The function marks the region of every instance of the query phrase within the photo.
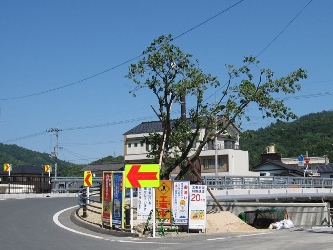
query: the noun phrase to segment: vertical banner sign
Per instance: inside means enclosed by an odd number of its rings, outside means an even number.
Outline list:
[[[124,223],[124,201],[125,189],[123,181],[123,172],[113,172],[113,190],[112,195],[113,193],[112,212],[112,225],[115,226],[119,227],[123,227]]]
[[[188,215],[189,195],[189,190],[190,182],[188,181],[174,181],[173,184],[173,191],[172,206],[173,216],[175,220],[175,224],[178,225],[187,225],[188,223]]]
[[[112,194],[112,172],[107,171],[103,171],[103,175],[102,192],[102,225],[111,226],[111,219],[112,221],[111,214]]]
[[[151,211],[153,210],[153,197],[152,192],[153,188],[146,187],[144,188],[138,188],[138,192],[137,203],[138,201],[137,208],[137,219],[140,220],[147,220]]]
[[[164,221],[164,224],[170,224],[172,219],[171,208],[172,210],[172,181],[170,180],[161,180],[160,182],[160,186],[157,188],[155,188],[155,201],[156,215],[155,217],[157,221],[157,223],[159,219]]]
[[[207,203],[206,205],[207,199],[207,186],[205,185],[191,185],[190,188],[189,212],[189,229],[200,229],[205,230],[206,228],[206,209]]]

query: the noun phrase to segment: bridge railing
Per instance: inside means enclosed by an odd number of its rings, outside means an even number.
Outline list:
[[[52,187],[52,192],[55,193],[69,193],[67,192],[74,193],[79,192],[83,187],[84,186],[84,182],[83,177],[59,177],[55,178],[51,179]],[[93,185],[96,186],[100,186],[102,183],[102,177],[94,177],[93,180]]]
[[[333,178],[304,177],[278,176],[202,176],[202,178],[208,187],[212,189],[222,190],[227,189],[264,189],[287,188],[333,188]],[[59,177],[56,179],[52,179],[52,192],[62,193],[67,192],[76,192],[80,190],[83,186],[83,177]],[[94,177],[93,180],[94,186],[102,185],[102,177]]]

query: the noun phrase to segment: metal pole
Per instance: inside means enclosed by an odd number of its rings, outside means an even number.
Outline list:
[[[56,128],[52,128],[46,131],[49,132],[54,132],[56,136],[56,145],[55,145],[53,154],[53,156],[51,152],[51,157],[54,156],[55,158],[55,167],[54,171],[55,175],[55,179],[57,179],[57,161],[58,147],[59,149],[58,144],[58,132],[61,131],[60,129]]]
[[[153,204],[152,216],[153,224],[153,233],[152,237],[155,238],[156,234],[156,228],[155,230],[156,225],[155,210],[156,212],[155,205],[155,188],[152,188],[152,194],[153,198],[152,196]]]
[[[133,218],[134,214],[133,209],[133,188],[130,188],[130,232],[133,233],[133,229],[134,223]]]
[[[215,115],[215,138],[214,142],[215,146],[215,174],[217,177],[218,173],[218,159],[217,144],[217,134],[216,136],[217,128],[217,118]]]
[[[306,168],[304,172],[304,177],[306,177],[306,173],[308,169],[308,162],[306,162]],[[306,151],[306,158],[308,158],[308,151]]]
[[[82,217],[85,218],[87,217],[87,191],[85,187],[82,191],[82,199],[83,197],[82,201],[83,205],[82,204],[83,209],[83,213]]]

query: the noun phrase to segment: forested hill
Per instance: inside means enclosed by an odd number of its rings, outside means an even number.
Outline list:
[[[302,154],[303,156],[308,150],[309,157],[314,156],[321,157],[325,155],[329,155],[329,159],[333,160],[333,111],[325,111],[318,113],[313,113],[303,116],[296,120],[291,122],[276,122],[265,128],[254,131],[246,131],[253,133],[252,137],[241,138],[240,143],[241,149],[249,151],[250,167],[260,164],[260,155],[267,152],[266,147],[275,144],[275,151],[281,154],[283,158],[288,157],[297,157]]]
[[[28,165],[40,166],[42,168],[46,164],[54,165],[55,159],[50,157],[48,153],[42,153],[30,150],[20,147],[16,145],[7,145],[0,143],[0,163],[2,168],[4,163],[12,164],[13,168],[17,166]],[[81,176],[83,173],[79,171],[87,164],[81,165],[83,164],[74,164],[66,161],[62,161],[58,159],[57,162],[58,170],[57,172],[58,176]],[[116,161],[120,162],[124,160],[122,156],[115,157],[109,156],[99,160],[93,163],[111,162]]]
[[[266,147],[275,143],[276,152],[280,153],[284,157],[297,157],[302,154],[305,155],[307,150],[310,156],[319,156],[328,155],[330,160],[333,161],[333,111],[325,111],[318,113],[313,113],[303,116],[292,122],[276,122],[267,127],[254,131],[247,131],[252,133],[254,137],[241,137],[240,143],[241,149],[249,151],[250,163],[250,168],[260,163],[260,155],[267,152]],[[50,158],[49,154],[36,152],[14,145],[5,145],[0,143],[0,163],[2,167],[4,163],[9,163],[14,166],[27,165],[43,166],[46,164],[54,164],[54,159]],[[83,174],[80,171],[84,165],[80,165],[58,160],[58,176],[79,176]],[[123,156],[114,157],[108,156],[93,163],[112,162],[123,162]]]

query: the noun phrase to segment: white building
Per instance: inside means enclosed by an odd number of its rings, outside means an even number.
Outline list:
[[[281,158],[281,161],[286,164],[299,168],[300,170],[310,174],[312,176],[320,176],[320,174],[318,172],[318,167],[322,165],[325,165],[329,163],[329,161],[328,157],[307,157],[309,161],[306,163],[303,159],[303,162],[300,162],[298,158],[294,157],[296,158]]]
[[[245,176],[254,175],[260,175],[257,173],[249,171],[249,164],[248,151],[243,151],[239,149],[239,130],[232,125],[227,128],[227,132],[217,138],[216,148],[215,146],[215,142],[211,142],[206,145],[200,154],[201,172],[201,176],[212,176],[217,175],[221,176],[230,175],[241,175]],[[124,133],[124,158],[125,164],[130,164],[149,163],[150,159],[147,158],[148,150],[150,149],[150,145],[146,145],[145,143],[141,142],[144,137],[149,135],[149,133],[161,133],[162,129],[161,121],[153,121],[151,122],[144,122]],[[204,129],[200,133],[199,141],[204,136]],[[216,153],[218,160],[218,166],[215,166],[215,157]],[[174,174],[179,173],[178,167],[173,173]],[[193,151],[195,148],[199,145],[193,145]]]

